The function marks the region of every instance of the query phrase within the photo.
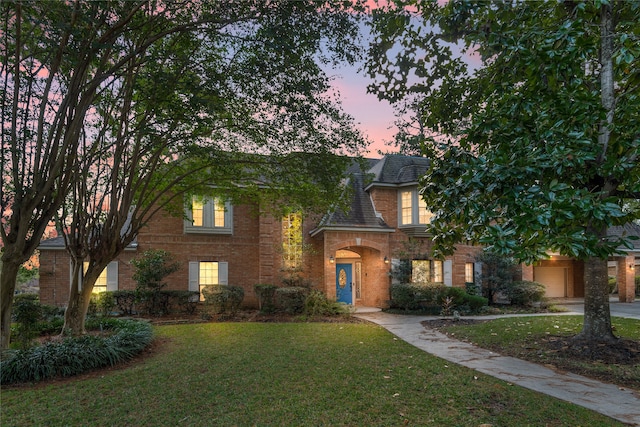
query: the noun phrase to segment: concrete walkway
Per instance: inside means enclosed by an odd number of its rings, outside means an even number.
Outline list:
[[[577,375],[553,370],[537,364],[510,357],[506,357],[451,338],[437,331],[424,328],[421,322],[435,317],[395,315],[373,310],[358,310],[354,316],[370,321],[383,327],[401,339],[431,354],[451,362],[474,369],[482,373],[588,408],[633,426],[640,426],[640,392],[601,382]],[[490,317],[482,315],[483,319]]]

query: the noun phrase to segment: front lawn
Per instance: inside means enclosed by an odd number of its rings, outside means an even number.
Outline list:
[[[583,316],[532,316],[503,318],[495,320],[473,322],[469,325],[457,325],[449,321],[447,325],[428,322],[422,323],[428,327],[435,327],[454,338],[473,343],[501,354],[555,367],[559,369],[590,377],[615,384],[640,390],[640,321],[632,319],[612,318],[615,335],[623,338],[614,345],[600,345],[592,347],[583,343],[575,343],[570,339],[582,329]]]
[[[2,389],[1,426],[47,425],[194,426],[304,426],[400,426],[404,425],[475,426],[486,424],[497,426],[608,426],[621,425],[613,420],[588,410],[493,378],[429,355],[398,339],[382,328],[364,323],[203,323],[156,327],[157,341],[153,355],[121,369],[103,371],[69,380]]]

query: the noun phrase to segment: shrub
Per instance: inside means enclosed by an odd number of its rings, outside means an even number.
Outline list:
[[[267,313],[275,311],[275,294],[278,287],[272,284],[257,284],[253,287],[256,294],[260,311]]]
[[[143,304],[144,309],[150,314],[160,314],[168,312],[169,297],[159,292],[167,285],[161,281],[167,276],[180,269],[180,264],[173,261],[173,257],[168,251],[151,249],[144,252],[140,257],[132,259],[131,263],[136,270],[133,277],[137,284],[138,297]]]
[[[112,329],[114,333],[104,336],[93,336],[69,337],[60,342],[51,342],[24,350],[11,350],[4,352],[0,366],[0,383],[9,384],[38,381],[58,376],[67,377],[105,366],[111,366],[132,358],[143,350],[153,340],[153,331],[151,325],[145,322],[129,321],[114,319],[102,319],[101,324],[107,329]]]
[[[101,315],[105,317],[110,316],[114,310],[116,306],[116,302],[113,291],[100,292],[102,293],[97,294],[96,298],[97,312]]]
[[[310,316],[334,316],[348,313],[348,307],[344,304],[329,300],[325,294],[318,290],[313,290],[306,296],[304,307],[304,314]]]
[[[199,291],[188,291],[172,290],[170,291],[162,291],[162,293],[167,294],[169,302],[167,308],[168,312],[172,312],[174,306],[177,306],[180,311],[187,314],[191,314],[195,313],[196,308],[199,301]]]
[[[417,296],[418,289],[414,284],[408,283],[393,283],[390,288],[390,295],[391,299],[390,304],[391,308],[397,308],[407,310],[415,310],[419,308],[419,299]]]
[[[635,276],[635,292],[636,296],[640,296],[640,276]]]
[[[488,305],[488,299],[479,295],[470,295],[466,294],[465,297],[464,305],[469,307],[469,311],[473,313],[479,313],[482,309]]]
[[[210,285],[203,287],[202,292],[205,299],[205,303],[211,314],[224,314],[226,313],[235,314],[239,308],[244,298],[244,289],[238,286],[222,285]]]
[[[113,291],[113,294],[116,306],[117,306],[121,314],[125,315],[129,315],[133,314],[133,310],[136,300],[136,292],[128,290],[119,290],[117,291]]]
[[[512,305],[527,306],[532,305],[532,304],[543,300],[546,290],[545,286],[541,283],[528,281],[515,281],[505,291],[506,295],[510,300]]]
[[[306,298],[309,292],[309,289],[304,287],[285,287],[276,289],[276,303],[277,309],[289,314],[299,314],[303,312]]]
[[[17,324],[16,333],[16,340],[22,348],[28,348],[32,341],[39,333],[38,325],[42,318],[43,311],[39,301],[38,295],[34,294],[20,294],[15,297],[13,305],[13,315],[14,319]]]
[[[617,278],[614,276],[608,276],[608,283],[609,293],[613,293],[616,289],[617,282]]]

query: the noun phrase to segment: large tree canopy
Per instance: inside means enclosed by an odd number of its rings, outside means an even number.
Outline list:
[[[403,128],[402,143],[433,158],[432,167],[423,180],[423,196],[436,215],[429,228],[434,233],[437,254],[450,254],[455,243],[467,240],[484,244],[496,252],[511,255],[530,264],[552,251],[585,260],[585,325],[581,337],[610,339],[611,333],[608,307],[606,259],[630,242],[624,237],[612,239],[605,234],[608,227],[640,218],[640,209],[627,202],[640,196],[640,20],[640,3],[627,1],[563,2],[519,2],[454,1],[441,5],[437,2],[411,1],[379,10],[373,18],[374,40],[368,70],[374,81],[370,88],[380,96],[409,106],[416,120]]]
[[[84,258],[90,258],[82,293],[73,295],[76,317],[83,317],[93,282],[108,262],[130,243],[141,226],[161,207],[181,206],[183,193],[200,192],[208,183],[230,197],[266,201],[283,200],[301,207],[322,206],[339,194],[334,177],[346,160],[339,154],[356,154],[363,143],[330,87],[330,79],[320,67],[355,60],[359,53],[356,5],[345,2],[299,1],[193,1],[129,1],[15,2],[2,4],[3,31],[2,44],[2,211],[2,345],[8,344],[10,311],[17,267],[33,253],[47,224],[55,215],[67,233],[67,247],[79,270]]]

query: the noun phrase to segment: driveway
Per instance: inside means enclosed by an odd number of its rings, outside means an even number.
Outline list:
[[[618,301],[617,297],[610,300],[610,311],[612,316],[617,317],[625,317],[640,320],[640,299],[632,303],[623,303]],[[581,299],[573,299],[565,301],[560,301],[556,302],[556,305],[566,307],[569,311],[581,314],[584,314],[584,301]]]

